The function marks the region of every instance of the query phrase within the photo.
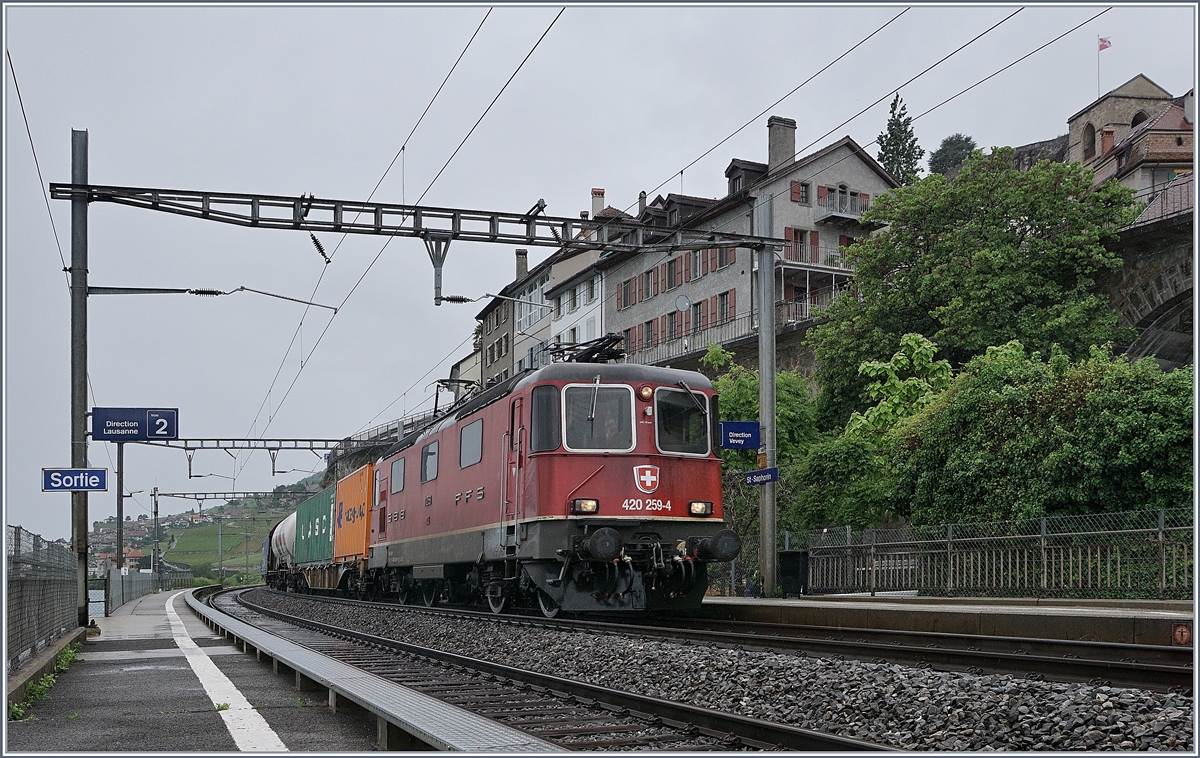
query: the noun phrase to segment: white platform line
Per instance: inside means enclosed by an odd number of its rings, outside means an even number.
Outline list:
[[[287,748],[267,722],[197,644],[190,637],[182,621],[174,609],[176,594],[167,601],[166,610],[176,644],[183,654],[216,708],[219,704],[228,704],[228,708],[219,712],[230,734],[241,751],[287,752]]]

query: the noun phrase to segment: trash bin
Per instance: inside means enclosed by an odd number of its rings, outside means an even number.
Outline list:
[[[780,582],[784,597],[793,596],[800,596],[807,593],[807,578],[808,550],[784,550],[778,552],[778,567]]]

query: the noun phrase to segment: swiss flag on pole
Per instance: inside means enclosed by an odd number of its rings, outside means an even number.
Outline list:
[[[1099,37],[1098,40],[1099,50],[1103,50],[1111,47],[1111,42],[1110,38],[1104,37]]]

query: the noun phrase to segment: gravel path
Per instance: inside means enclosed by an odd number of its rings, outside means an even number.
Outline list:
[[[1195,753],[1193,725],[1194,701],[1191,694],[1165,694],[1133,689],[1033,681],[1008,675],[972,675],[886,664],[717,648],[706,644],[690,645],[609,634],[591,634],[535,629],[494,619],[447,619],[420,613],[312,605],[302,599],[253,592],[254,602],[283,611],[389,638],[599,685],[911,750],[1173,750]]]

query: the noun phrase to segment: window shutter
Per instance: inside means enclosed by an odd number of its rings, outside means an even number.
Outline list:
[[[847,247],[850,243],[850,237],[843,235],[839,235],[839,247]]]
[[[731,320],[735,317],[736,311],[736,289],[731,289],[728,294],[729,312],[729,317]]]
[[[640,275],[637,278],[637,287],[636,302],[641,302],[645,299],[644,286],[643,281],[644,277]]]
[[[801,198],[801,182],[794,180],[790,184],[790,199],[794,202],[800,202]]]
[[[715,295],[709,298],[709,324],[715,324],[718,322],[717,303],[717,296]]]
[[[818,202],[822,204],[827,195],[828,191],[827,187],[818,184],[817,190]]]
[[[684,334],[690,333],[690,311],[683,311],[683,330]]]
[[[799,250],[798,245],[793,246],[793,241],[798,241],[798,233],[793,227],[785,227],[784,231],[785,247],[784,253],[785,258],[798,256]]]
[[[701,270],[701,275],[707,275],[709,271],[709,250],[704,250],[700,252]]]
[[[691,274],[690,255],[686,255],[679,258],[680,262],[683,267],[683,282],[691,282]]]
[[[651,286],[651,296],[656,296],[659,292],[658,269],[655,267],[650,270]]]
[[[819,232],[815,230],[810,232],[810,260],[815,261],[819,260]]]
[[[866,193],[860,193],[860,209],[865,211],[869,206],[870,195]]]
[[[660,287],[660,291],[664,291],[668,288],[667,275],[667,264],[663,262],[659,267]]]

